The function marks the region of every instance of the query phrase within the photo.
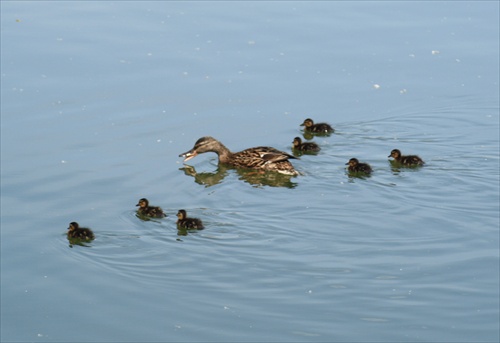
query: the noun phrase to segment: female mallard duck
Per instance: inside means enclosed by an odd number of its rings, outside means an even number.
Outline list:
[[[420,157],[415,155],[411,155],[403,156],[400,151],[401,150],[395,149],[393,149],[388,157],[393,157],[395,161],[403,165],[410,166],[417,166],[424,165],[425,163]]]
[[[372,170],[369,164],[365,163],[360,163],[357,158],[352,158],[345,164],[348,165],[348,171],[351,172],[356,173],[360,172],[364,173],[369,174],[373,171]]]
[[[188,218],[185,210],[182,209],[178,211],[177,216],[178,217],[177,224],[178,227],[184,229],[196,229],[200,230],[205,228],[204,227],[201,220],[196,218]]]
[[[334,132],[334,130],[329,124],[325,123],[320,123],[314,124],[313,120],[309,118],[308,118],[304,120],[304,122],[299,126],[304,126],[304,130],[308,132],[317,133],[329,133]]]
[[[95,236],[91,229],[87,228],[80,228],[78,223],[76,222],[71,222],[69,225],[67,234],[68,238],[74,238],[84,240],[92,240],[96,237]]]
[[[140,215],[156,218],[161,218],[166,216],[161,208],[156,206],[149,206],[149,201],[145,198],[141,198],[136,206],[139,206],[138,213]]]
[[[185,157],[184,162],[194,158],[196,155],[207,152],[215,152],[218,156],[219,162],[231,165],[235,167],[239,167],[257,169],[268,171],[272,171],[288,175],[297,175],[299,174],[287,159],[297,159],[294,156],[271,147],[261,146],[247,149],[239,152],[233,153],[220,142],[212,137],[207,136],[198,139],[192,149],[184,153],[179,155],[179,157]]]
[[[302,143],[302,141],[300,137],[295,137],[292,143],[293,143],[293,149],[294,149],[305,152],[316,152],[320,151],[320,148],[316,143],[312,142],[306,142]]]

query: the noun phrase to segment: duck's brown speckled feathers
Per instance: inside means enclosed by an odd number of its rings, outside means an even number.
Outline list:
[[[329,124],[325,123],[319,123],[315,124],[311,118],[308,118],[304,120],[304,122],[299,126],[304,126],[304,130],[309,132],[316,133],[330,133],[334,132],[334,129]]]
[[[204,229],[204,227],[201,220],[197,218],[188,218],[185,210],[182,209],[178,211],[177,216],[178,217],[177,224],[178,227],[184,229],[195,229],[200,230]]]
[[[312,142],[305,142],[303,143],[300,137],[295,137],[292,143],[293,143],[293,149],[306,152],[316,152],[320,151],[320,148],[316,143]]]
[[[354,173],[364,173],[369,174],[373,171],[370,165],[366,163],[360,163],[357,158],[352,158],[345,164],[348,165],[348,171]]]
[[[405,156],[401,154],[401,151],[397,149],[393,149],[388,157],[392,157],[397,162],[403,165],[410,166],[417,166],[424,165],[425,163],[419,156],[413,155],[409,155]]]
[[[96,237],[95,236],[91,229],[87,228],[80,228],[78,223],[76,222],[71,222],[69,225],[67,234],[68,238],[78,239],[85,240],[92,240]]]
[[[138,211],[137,209],[138,214],[145,216],[156,218],[162,218],[166,216],[161,208],[157,206],[149,206],[149,201],[145,198],[143,198],[139,200],[139,202],[135,205],[139,207]]]
[[[271,147],[261,146],[247,149],[239,152],[233,153],[220,142],[212,137],[207,136],[198,139],[193,148],[185,153],[179,155],[179,157],[184,157],[184,163],[197,155],[206,152],[215,152],[218,156],[219,162],[231,165],[237,167],[250,168],[277,172],[288,175],[297,175],[299,174],[287,159],[297,159],[294,156]]]

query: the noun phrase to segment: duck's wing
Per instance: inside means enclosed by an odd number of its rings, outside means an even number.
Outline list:
[[[150,207],[148,213],[149,211],[149,215],[155,217],[164,217],[166,216],[163,211],[160,207]]]
[[[195,229],[201,230],[205,228],[204,227],[200,219],[195,218],[191,218],[193,219],[192,222],[192,228]]]
[[[360,171],[367,173],[371,173],[372,171],[372,169],[370,165],[366,164],[362,164],[360,169]]]
[[[180,227],[184,229],[196,229],[200,230],[204,229],[204,227],[200,219],[194,218],[187,218],[177,222],[178,227]]]
[[[250,168],[279,172],[280,173],[290,175],[298,175],[298,172],[295,171],[289,159],[298,159],[297,157],[271,147],[262,146],[248,149],[232,154],[230,159],[227,163],[237,167]]]
[[[276,162],[285,161],[289,159],[299,159],[299,158],[285,152],[276,149],[271,147],[263,146],[252,148],[245,150],[252,154],[256,154],[263,160],[267,162]]]
[[[424,163],[424,161],[418,156],[414,155],[410,155],[408,156],[404,156],[403,162],[405,163],[403,164],[408,164],[423,165]]]

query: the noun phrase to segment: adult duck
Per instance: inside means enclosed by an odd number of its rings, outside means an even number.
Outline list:
[[[256,169],[266,171],[271,171],[294,176],[299,174],[294,168],[289,159],[295,159],[297,157],[271,147],[264,146],[254,147],[238,152],[233,153],[219,141],[212,137],[207,136],[198,139],[192,149],[184,153],[179,155],[179,157],[185,157],[184,162],[189,160],[202,153],[209,152],[217,153],[219,162],[237,167]]]

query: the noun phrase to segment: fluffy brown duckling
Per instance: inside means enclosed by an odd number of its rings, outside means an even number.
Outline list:
[[[205,228],[204,227],[201,220],[197,218],[188,218],[185,210],[182,209],[178,211],[177,216],[178,217],[177,224],[178,228],[187,229],[196,229],[200,230]]]
[[[373,171],[370,165],[366,163],[360,163],[357,158],[352,158],[345,164],[348,165],[348,171],[354,173],[360,173],[358,172],[369,174]]]
[[[92,240],[96,237],[95,236],[91,229],[87,228],[80,228],[78,223],[76,222],[71,222],[69,225],[67,235],[69,239],[73,238],[74,239],[86,240],[88,241]]]
[[[270,147],[262,146],[251,148],[235,153],[232,152],[220,142],[212,137],[208,136],[198,139],[192,149],[184,153],[179,155],[179,157],[185,157],[184,162],[189,160],[202,153],[209,152],[217,153],[219,162],[237,167],[256,169],[267,171],[271,171],[294,176],[299,174],[288,159],[296,159],[297,157]]]
[[[139,215],[141,215],[156,218],[161,218],[166,216],[161,208],[156,206],[149,206],[149,201],[145,198],[141,198],[137,204],[135,205],[140,207],[137,211]]]
[[[316,143],[312,142],[305,142],[303,143],[300,137],[295,137],[292,143],[293,143],[293,149],[294,149],[305,152],[316,152],[320,151],[320,148]]]
[[[308,118],[304,120],[304,122],[299,126],[304,126],[304,130],[308,132],[317,133],[321,133],[323,134],[330,133],[334,132],[334,130],[329,124],[325,123],[319,123],[315,124],[312,119]]]
[[[413,155],[405,155],[407,156],[402,155],[400,150],[396,149],[393,149],[388,157],[392,157],[397,162],[403,165],[408,166],[420,166],[425,164],[425,163],[419,156]]]

